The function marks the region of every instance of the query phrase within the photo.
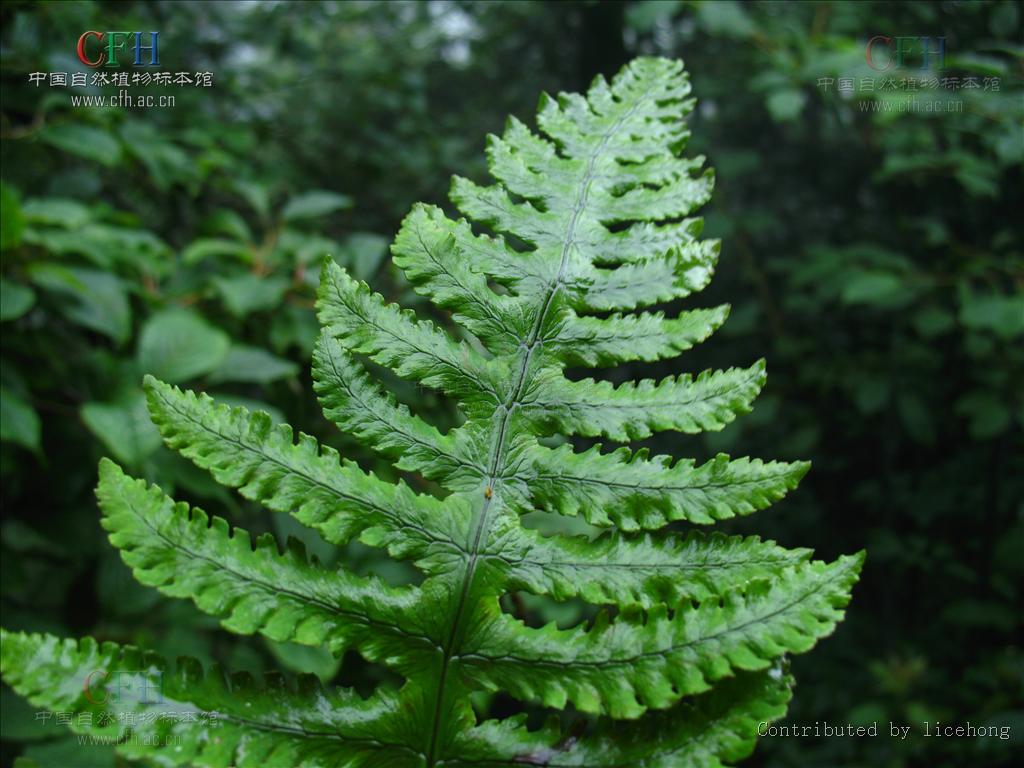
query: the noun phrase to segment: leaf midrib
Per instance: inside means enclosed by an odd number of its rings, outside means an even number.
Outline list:
[[[799,468],[793,468],[791,464],[789,469],[783,470],[776,474],[727,482],[712,482],[690,485],[627,483],[565,473],[556,474],[550,473],[538,473],[535,479],[554,480],[570,480],[584,484],[588,484],[635,490],[667,491],[678,492],[700,491],[706,493],[712,489],[724,489],[736,486],[759,485],[771,485],[777,482],[788,480],[790,476],[799,473]]]
[[[600,143],[588,159],[587,170],[581,182],[577,200],[563,240],[559,270],[549,287],[541,309],[537,316],[526,351],[523,355],[517,382],[506,403],[500,406],[504,411],[490,468],[486,488],[491,491],[482,504],[470,552],[470,558],[463,576],[459,599],[452,622],[452,630],[444,648],[430,741],[427,754],[427,768],[433,768],[442,715],[442,707],[448,671],[454,650],[454,643],[458,635],[465,612],[466,600],[479,557],[479,546],[488,526],[488,514],[492,503],[497,494],[495,487],[502,476],[505,445],[508,423],[514,409],[521,404],[519,400],[524,388],[530,360],[538,345],[541,330],[552,303],[564,280],[569,251],[575,243],[574,236],[580,214],[585,206],[594,177],[594,170],[597,160],[605,150],[609,141],[625,121],[645,103],[651,89],[647,88],[628,111],[618,118],[605,133]]]

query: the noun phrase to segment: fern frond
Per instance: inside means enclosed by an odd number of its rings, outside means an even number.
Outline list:
[[[427,206],[416,205],[403,222],[392,249],[393,261],[415,285],[418,291],[428,296],[439,308],[452,310],[454,321],[482,339],[486,339],[492,352],[502,354],[512,351],[529,329],[529,319],[521,302],[514,297],[495,293],[489,288],[485,274],[473,270],[472,263],[467,261],[451,228],[439,222]]]
[[[268,534],[257,539],[255,549],[247,531],[232,529],[225,520],[175,502],[153,486],[126,476],[115,463],[103,460],[97,493],[103,514],[102,525],[139,582],[172,597],[191,599],[202,611],[220,617],[225,628],[244,635],[259,632],[276,641],[328,646],[336,652],[352,646],[371,659],[387,656],[405,648],[408,640],[424,639],[424,632],[413,624],[419,589],[390,587],[377,578],[358,577],[342,568],[329,569],[308,560],[303,548],[293,541],[283,555],[276,540]]]
[[[677,222],[654,224],[639,222],[620,232],[603,232],[586,244],[593,252],[595,265],[626,265],[660,259],[673,263],[679,262],[692,268],[690,293],[700,290],[709,282],[720,251],[720,240],[695,240],[702,233],[704,221],[700,218],[687,218]],[[681,259],[676,255],[684,251],[687,255]]]
[[[342,544],[372,528],[379,543],[386,543],[394,555],[417,559],[427,557],[436,547],[458,551],[471,517],[465,501],[455,498],[443,503],[432,497],[414,494],[403,482],[388,483],[362,471],[354,462],[340,460],[335,450],[318,445],[314,438],[300,433],[296,444],[290,426],[276,425],[262,412],[250,413],[242,407],[217,406],[209,396],[185,392],[147,376],[145,386],[151,414],[166,443],[212,475],[220,483],[277,512],[291,513],[298,521],[318,531],[329,543]]]
[[[524,295],[529,295],[544,285],[555,275],[552,265],[532,252],[515,250],[500,236],[495,237],[475,232],[466,219],[453,220],[447,217],[442,210],[434,206],[422,205],[421,209],[429,220],[430,225],[452,235],[462,257],[473,271],[488,276],[506,287],[522,290]],[[519,303],[522,312],[535,315],[538,310],[532,303]],[[532,327],[532,322],[525,327]]]
[[[503,372],[499,366],[493,365],[467,344],[457,342],[428,320],[416,319],[414,313],[385,303],[380,294],[373,294],[366,284],[354,280],[334,262],[329,262],[320,287],[320,319],[330,334],[344,344],[347,349],[367,355],[376,362],[393,370],[399,376],[431,386],[460,397],[467,403],[478,401],[494,402],[500,399]]]
[[[766,379],[764,360],[746,369],[733,368],[723,371],[706,371],[695,377],[688,375],[669,377],[658,382],[650,379],[624,383],[616,387],[609,382],[592,380],[570,381],[559,375],[538,376],[533,387],[525,391],[521,407],[533,420],[553,424],[558,432],[589,437],[604,436],[620,443],[647,438],[657,431],[672,430],[688,433],[720,430],[741,414],[749,412]]]
[[[579,537],[556,536],[543,537],[526,530],[521,550],[510,542],[503,551],[515,553],[515,558],[509,556],[508,586],[561,600],[578,596],[596,605],[638,605],[647,608],[657,604],[677,605],[684,599],[704,600],[724,595],[741,588],[751,581],[775,578],[787,567],[805,561],[811,555],[807,549],[786,549],[754,537],[727,537],[720,534],[707,535],[694,532],[685,537],[607,534],[595,540]]]
[[[460,736],[454,747],[457,757],[444,764],[456,766],[491,766],[513,764],[540,765],[554,768],[721,768],[747,757],[753,750],[759,725],[783,717],[791,695],[792,679],[776,668],[765,672],[740,674],[684,705],[631,722],[606,721],[585,738],[559,742],[557,732],[550,729],[528,732],[519,718],[485,722]]]
[[[728,306],[686,308],[671,318],[644,308],[700,292],[715,271],[720,243],[699,238],[703,222],[690,216],[710,196],[714,177],[701,158],[682,158],[692,101],[680,62],[642,57],[609,82],[597,77],[587,93],[542,98],[537,133],[515,118],[486,147],[493,184],[455,178],[449,195],[466,219],[451,218],[435,206],[415,206],[393,245],[394,261],[415,287],[460,327],[454,332],[388,302],[328,260],[316,303],[324,330],[314,353],[314,386],[329,420],[403,470],[437,482],[444,495],[416,494],[403,482],[387,482],[264,414],[218,406],[209,398],[146,379],[149,410],[166,443],[241,495],[313,528],[334,545],[358,539],[412,562],[425,576],[417,586],[395,587],[321,564],[263,537],[253,550],[248,536],[102,464],[99,496],[110,538],[140,581],[217,616],[234,631],[358,652],[406,679],[398,692],[380,691],[364,702],[348,693],[315,689],[261,689],[193,671],[168,673],[172,698],[183,708],[215,707],[228,715],[221,741],[191,725],[181,727],[182,749],[122,746],[122,751],[168,764],[318,768],[322,766],[546,766],[716,768],[743,758],[753,747],[758,724],[783,715],[792,683],[782,669],[785,655],[806,652],[840,622],[863,561],[862,553],[825,563],[759,538],[663,530],[671,523],[706,524],[764,509],[794,489],[810,465],[718,456],[703,464],[621,447],[553,448],[541,438],[576,435],[626,443],[666,430],[689,433],[721,429],[749,410],[766,381],[765,364],[619,383],[569,379],[565,368],[672,359],[709,337],[727,318]],[[86,708],[74,680],[88,668],[163,675],[163,664],[134,650],[38,636],[4,634],[4,678],[41,707]],[[569,706],[597,716],[582,740],[565,736],[557,724],[527,731],[523,717],[479,722],[470,696],[493,690],[556,710]],[[517,591],[598,605],[593,623],[536,629],[502,610],[502,596]],[[451,399],[464,418],[445,433],[397,400],[364,363],[366,359]],[[522,518],[538,511],[581,516],[601,530],[596,536],[542,535]]]
[[[404,742],[394,723],[402,709],[402,700],[386,690],[366,700],[349,691],[323,689],[315,676],[303,676],[295,687],[274,675],[259,683],[246,673],[227,674],[217,666],[205,673],[197,661],[182,657],[174,667],[151,652],[112,643],[99,644],[90,638],[77,641],[45,635],[3,632],[0,641],[3,679],[38,707],[69,714],[69,728],[104,743],[114,744],[126,758],[157,758],[161,765],[204,766],[208,768],[282,768],[293,765],[308,768],[367,768],[384,764],[410,767],[422,764],[416,749]]]
[[[589,523],[600,526],[614,524],[626,531],[655,530],[677,520],[706,524],[765,509],[795,487],[810,468],[809,462],[765,462],[743,458],[731,461],[724,453],[698,467],[692,460],[680,460],[673,465],[670,457],[663,455],[648,459],[644,453],[621,448],[605,455],[598,446],[577,454],[567,445],[554,450],[537,446],[531,449],[537,469],[531,484],[531,499],[541,508],[571,515],[581,513]]]
[[[637,251],[644,252],[641,244],[623,244],[619,246],[625,254],[633,254],[633,259],[612,269],[595,269],[591,274],[589,284],[584,285],[582,294],[572,302],[575,309],[586,311],[630,310],[655,304],[684,298],[703,289],[711,280],[719,251],[719,241],[695,241],[672,247],[667,251],[643,258],[636,257]],[[595,260],[606,255],[596,247]],[[617,254],[621,260],[624,254]]]
[[[675,318],[665,319],[662,313],[646,313],[639,315],[622,315],[617,313],[606,319],[567,313],[565,324],[552,348],[561,359],[570,365],[587,366],[611,366],[635,360],[651,361],[673,357],[705,340],[724,323],[728,315],[728,305],[723,305],[709,310],[693,310],[681,313]]]
[[[396,468],[420,473],[431,479],[443,479],[475,471],[477,476],[482,470],[471,455],[465,455],[456,442],[410,412],[406,406],[397,404],[394,397],[374,381],[355,357],[336,340],[325,333],[318,340],[313,355],[314,386],[326,416],[346,432],[353,434],[383,454],[394,459]]]
[[[662,605],[645,612],[626,610],[613,620],[600,613],[592,629],[558,630],[553,624],[536,631],[502,613],[489,622],[475,622],[487,631],[468,635],[457,658],[459,670],[488,689],[506,691],[522,699],[562,709],[568,701],[582,711],[609,714],[615,718],[636,718],[650,708],[666,708],[683,696],[706,691],[713,682],[741,670],[765,669],[780,654],[804,652],[813,646],[817,638],[830,634],[841,615],[864,558],[852,555],[830,564],[817,562],[786,569],[773,582],[755,581],[747,590],[727,593],[722,601],[706,600],[693,607],[684,603],[671,610]]]

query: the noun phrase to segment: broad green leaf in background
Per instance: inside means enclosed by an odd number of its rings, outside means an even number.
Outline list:
[[[69,229],[77,229],[85,225],[93,219],[93,214],[89,207],[78,201],[64,198],[57,198],[33,198],[26,201],[23,207],[23,211],[26,221],[32,224],[40,224],[51,225]]]
[[[639,31],[647,31],[652,29],[659,23],[669,22],[673,14],[684,6],[683,0],[636,0],[627,7],[626,11],[629,28]]]
[[[959,398],[955,405],[955,410],[957,414],[964,416],[969,420],[969,430],[972,437],[981,440],[990,438],[1005,432],[1012,424],[1013,416],[1010,403],[1003,400],[996,393],[978,389]]]
[[[379,235],[372,233],[357,232],[349,236],[343,244],[338,261],[345,266],[359,279],[368,280],[375,275],[388,251],[389,243],[387,239]]]
[[[39,554],[58,559],[66,557],[68,552],[65,548],[48,538],[20,520],[7,520],[0,529],[0,539],[5,548],[20,554],[25,553]]]
[[[249,246],[241,242],[220,238],[201,238],[191,242],[182,252],[182,259],[185,264],[195,264],[210,258],[224,256],[234,258],[249,264],[252,260],[252,252]]]
[[[284,413],[278,408],[265,402],[232,393],[220,392],[211,392],[211,397],[215,397],[217,402],[233,407],[241,407],[253,413],[263,413],[269,416],[271,421],[277,425],[286,421]]]
[[[807,101],[807,96],[801,90],[794,88],[788,88],[771,93],[766,102],[766,107],[776,122],[792,121],[798,118],[802,112]]]
[[[701,24],[701,28],[712,34],[741,39],[749,37],[756,33],[757,27],[751,18],[743,8],[743,4],[734,0],[706,0],[695,4],[696,12]]]
[[[158,237],[150,231],[121,227],[95,221],[78,228],[29,228],[25,234],[25,240],[55,254],[80,255],[85,257],[98,267],[112,271],[119,266],[135,272],[142,270],[156,272],[169,270],[171,249]]]
[[[999,192],[999,168],[995,163],[970,153],[958,151],[949,151],[944,161],[954,160],[955,166],[954,175],[966,191],[971,195],[987,198],[995,198]]]
[[[96,568],[95,580],[97,597],[104,607],[107,614],[113,616],[138,618],[162,601],[159,593],[146,587],[133,578],[130,570],[116,552],[110,552],[108,548],[100,554]]]
[[[81,417],[88,428],[104,445],[111,454],[124,463],[137,467],[162,444],[160,436],[149,418],[144,394],[141,389],[123,393],[118,399],[111,402],[92,402],[84,404],[81,409]]]
[[[311,354],[318,331],[318,327],[315,316],[311,310],[289,304],[285,304],[273,312],[269,334],[270,346],[275,351],[283,354],[294,348],[300,350],[304,359],[308,359]]]
[[[217,368],[227,355],[230,347],[230,339],[225,332],[211,325],[197,313],[189,309],[170,308],[153,315],[142,328],[139,339],[138,361],[141,372],[162,377],[169,381],[182,382],[209,373]]]
[[[279,305],[290,284],[288,278],[277,276],[263,276],[251,273],[230,277],[214,277],[212,282],[222,297],[226,307],[234,316],[243,317],[254,312],[272,309]]]
[[[931,338],[951,331],[956,325],[954,315],[948,310],[934,306],[923,307],[913,317],[914,328],[924,337]]]
[[[349,196],[328,191],[317,190],[302,194],[293,198],[285,205],[281,215],[285,221],[290,221],[321,216],[351,207],[353,201]]]
[[[964,326],[971,329],[989,331],[1001,338],[1010,339],[1024,334],[1024,293],[1013,296],[990,293],[982,294],[967,290],[962,292],[959,319]]]
[[[120,160],[122,152],[121,144],[106,130],[95,127],[72,122],[64,122],[46,126],[39,134],[40,139],[67,152],[92,160],[107,166],[113,166]]]
[[[187,181],[196,174],[189,156],[186,152],[164,136],[153,124],[136,120],[132,120],[124,125],[120,132],[126,151],[144,165],[157,188],[166,190],[174,183]]]
[[[7,387],[0,387],[0,439],[18,444],[32,451],[38,451],[40,447],[40,433],[41,427],[39,418],[32,406],[20,396]]]
[[[248,382],[266,384],[284,378],[295,376],[299,371],[299,366],[290,360],[276,356],[260,348],[242,345],[233,345],[219,367],[211,373],[209,379],[210,383],[229,382]]]
[[[0,278],[0,321],[6,322],[22,316],[35,304],[36,296],[34,291],[29,287],[8,279]]]
[[[286,253],[290,255],[295,264],[310,268],[307,273],[313,273],[308,279],[315,289],[318,268],[325,256],[333,256],[343,252],[344,247],[337,242],[328,238],[313,234],[304,232],[294,228],[286,228],[281,234],[277,244],[277,254]],[[387,246],[386,240],[384,246],[385,250]]]
[[[267,184],[244,179],[233,179],[232,184],[233,189],[259,214],[261,219],[266,219],[270,209],[270,192]]]
[[[225,237],[234,242],[251,242],[253,238],[252,232],[246,221],[238,212],[228,209],[217,209],[207,219],[204,226],[204,233]]]
[[[912,293],[901,276],[890,272],[878,271],[855,271],[846,277],[841,294],[843,302],[847,304],[861,304],[887,306],[900,306],[912,299]]]
[[[132,313],[124,282],[114,274],[93,269],[67,266],[54,263],[39,263],[29,266],[29,276],[38,287],[53,295],[56,308],[70,320],[90,329],[104,334],[119,344],[123,344],[130,337]]]

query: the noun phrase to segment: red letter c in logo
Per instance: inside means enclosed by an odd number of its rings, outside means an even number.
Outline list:
[[[100,669],[90,672],[86,677],[83,684],[83,692],[86,699],[93,704],[103,704],[107,698],[107,694],[104,689],[102,698],[98,700],[93,697],[92,685],[94,676],[100,676],[104,678],[108,677],[108,673],[105,670]]]
[[[892,64],[891,53],[884,67],[876,66],[873,60],[872,53],[872,47],[876,42],[881,41],[888,47],[891,47],[892,38],[887,36],[877,35],[869,40],[865,49],[865,57],[868,65],[874,70],[884,71],[890,68]]]
[[[95,31],[87,31],[80,36],[77,46],[77,54],[79,59],[86,65],[92,67],[98,67],[105,63],[105,56],[102,52],[98,54],[98,58],[92,62],[87,58],[86,49],[86,41],[88,37],[95,36],[101,43],[105,34]]]

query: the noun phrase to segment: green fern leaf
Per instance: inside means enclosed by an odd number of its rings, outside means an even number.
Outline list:
[[[562,599],[580,596],[594,604],[637,605],[648,607],[658,604],[677,605],[685,598],[703,600],[728,594],[745,586],[751,581],[774,578],[787,567],[810,558],[811,551],[803,549],[785,549],[753,537],[726,537],[720,534],[705,535],[695,532],[685,537],[666,535],[629,537],[608,533],[593,541],[583,537],[542,537],[531,531],[518,537],[510,536],[501,556],[509,563],[508,587]]]
[[[313,438],[300,434],[298,444],[294,443],[290,426],[274,424],[266,414],[216,405],[210,397],[182,391],[147,377],[145,384],[151,415],[167,444],[213,475],[218,482],[273,510],[292,514],[299,522],[317,530],[329,543],[343,544],[370,528],[394,543],[396,556],[426,557],[436,544],[458,550],[471,514],[466,502],[455,499],[443,504],[432,497],[414,494],[406,485],[384,482],[358,468],[353,462],[341,460],[332,449],[318,446]]]
[[[489,621],[477,621],[463,642],[457,659],[461,670],[487,689],[508,691],[518,698],[562,709],[568,701],[585,712],[606,713],[616,718],[636,718],[649,708],[666,708],[682,696],[705,691],[716,680],[742,670],[764,669],[782,652],[801,652],[811,648],[817,638],[832,632],[859,571],[862,556],[842,558],[832,565],[816,562],[783,571],[774,582],[754,581],[748,590],[728,592],[722,601],[708,600],[696,605],[678,604],[671,613],[662,604],[646,611],[625,610],[613,622],[601,613],[593,629],[558,630],[553,624],[536,631],[504,614],[494,614]]]
[[[711,692],[696,698],[693,702],[631,722],[604,721],[586,738],[551,747],[559,735],[550,729],[528,732],[517,718],[486,722],[461,734],[455,745],[457,757],[449,764],[460,766],[509,764],[543,765],[552,768],[666,768],[717,768],[741,760],[753,750],[758,727],[783,716],[790,698],[791,679],[776,669],[763,673],[744,673],[719,685]]]
[[[724,453],[697,468],[692,460],[681,460],[672,466],[670,457],[660,456],[647,460],[645,452],[621,448],[609,454],[601,454],[599,446],[576,454],[567,445],[555,450],[537,446],[533,451],[536,473],[533,479],[533,500],[543,508],[571,515],[581,511],[589,523],[603,527],[612,523],[624,530],[657,529],[672,521],[682,520],[704,524],[762,510],[778,500],[795,487],[811,466],[808,462],[784,463],[745,459],[731,460]]]
[[[675,318],[667,319],[660,313],[646,313],[638,315],[622,315],[617,313],[605,320],[567,313],[565,328],[558,334],[557,353],[568,365],[595,366],[609,366],[636,360],[651,361],[678,356],[682,352],[703,341],[723,324],[728,314],[728,305],[708,310],[694,310],[682,313]]]
[[[404,703],[394,694],[380,691],[367,701],[348,691],[322,689],[315,676],[303,676],[295,686],[274,675],[259,683],[246,674],[228,675],[216,667],[205,673],[196,661],[182,657],[174,667],[153,654],[128,646],[56,638],[50,635],[2,632],[2,678],[36,706],[73,715],[68,726],[97,743],[113,744],[124,757],[156,759],[159,764],[243,768],[302,766],[309,768],[357,768],[381,765],[380,756],[386,749],[395,768],[421,764],[415,752],[407,749],[392,728]]]
[[[302,548],[294,546],[282,555],[273,536],[260,537],[254,549],[248,533],[239,529],[232,530],[226,521],[173,501],[155,488],[128,477],[114,463],[104,459],[100,467],[99,501],[104,514],[102,524],[137,580],[172,597],[189,598],[203,611],[223,618],[223,626],[242,635],[259,632],[276,641],[328,646],[338,652],[354,646],[370,659],[402,649],[392,640],[422,633],[406,626],[420,597],[416,588],[392,588],[377,579],[357,577],[341,568],[330,570],[308,561]]]
[[[766,377],[764,361],[760,361],[748,369],[733,368],[723,371],[705,371],[695,378],[688,375],[667,378],[658,383],[649,379],[625,383],[617,387],[608,382],[591,380],[571,381],[554,372],[539,376],[523,394],[522,409],[534,422],[553,424],[560,433],[592,437],[605,436],[620,443],[647,438],[656,431],[673,430],[689,433],[720,430],[739,415],[750,411],[752,402],[764,384]]]
[[[415,205],[394,241],[393,258],[419,292],[452,317],[460,335],[388,302],[329,260],[323,271],[317,309],[324,329],[313,356],[314,385],[328,419],[402,470],[436,482],[437,494],[414,493],[404,482],[385,481],[272,419],[146,378],[149,411],[166,443],[241,495],[307,525],[338,546],[356,538],[420,569],[422,583],[398,587],[321,564],[292,544],[284,552],[270,536],[258,540],[125,475],[111,461],[101,464],[98,495],[109,537],[139,581],[172,597],[189,599],[232,631],[358,653],[405,679],[398,691],[382,688],[367,700],[304,680],[294,687],[273,679],[263,686],[186,662],[176,669],[136,649],[5,632],[2,651],[4,679],[38,706],[81,713],[221,711],[220,731],[193,720],[105,726],[127,756],[145,756],[165,765],[238,766],[580,766],[715,767],[741,760],[753,749],[759,723],[783,716],[793,683],[784,670],[786,655],[805,652],[839,623],[864,559],[862,553],[826,563],[755,537],[664,530],[672,522],[703,525],[764,509],[794,489],[809,465],[719,456],[702,465],[630,448],[552,446],[542,438],[576,435],[626,443],[666,430],[690,433],[722,429],[750,408],[766,381],[765,364],[621,383],[569,377],[565,369],[671,359],[708,338],[727,318],[729,307],[689,308],[672,317],[643,308],[688,297],[708,285],[719,257],[719,242],[700,239],[701,220],[689,216],[710,197],[714,177],[699,158],[683,158],[690,88],[679,62],[644,57],[631,63],[610,83],[599,77],[586,94],[542,98],[536,133],[515,118],[486,145],[493,185],[455,178],[450,197],[466,219],[452,219],[437,207]],[[569,706],[594,716],[582,738],[568,737],[556,723],[528,731],[524,716],[483,720],[470,704],[472,694],[494,691],[555,711]],[[396,399],[365,365],[367,360],[454,400],[464,420],[445,433]],[[568,628],[531,626],[504,610],[501,598],[512,591],[593,604],[593,621]],[[81,687],[91,671],[141,676],[164,689],[162,703],[95,701]],[[530,514],[580,515],[597,530],[593,535],[542,534],[523,519]]]

